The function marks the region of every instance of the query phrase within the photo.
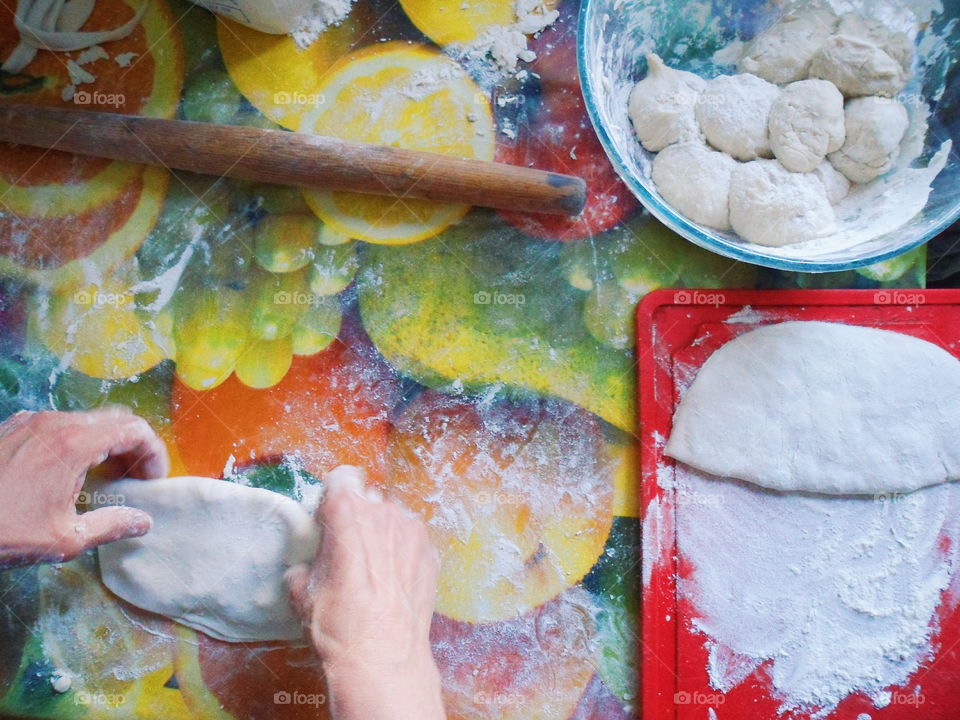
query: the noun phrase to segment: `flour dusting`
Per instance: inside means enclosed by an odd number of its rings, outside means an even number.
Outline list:
[[[716,502],[677,502],[678,548],[695,569],[680,582],[680,590],[696,607],[695,627],[707,636],[711,685],[728,692],[766,662],[773,693],[781,702],[781,712],[801,710],[826,715],[851,693],[864,692],[879,708],[891,703],[912,675],[933,657],[938,607],[956,569],[960,544],[960,485],[948,483],[906,495],[890,494],[869,498],[802,496],[763,491],[747,484],[719,480],[680,465],[676,472],[678,488],[687,498],[715,497]]]
[[[662,562],[666,560],[672,538],[672,516],[669,511],[665,513],[661,502],[655,498],[648,506],[644,514],[642,530],[642,536],[644,540],[644,547],[642,557],[642,582],[646,587],[650,584],[654,569]]]
[[[347,17],[352,7],[354,0],[314,0],[310,9],[300,17],[296,28],[291,34],[298,46],[305,49],[315,42],[328,27],[338,25]]]
[[[520,61],[531,62],[536,58],[536,54],[528,48],[527,39],[551,25],[559,18],[559,12],[554,9],[548,9],[542,0],[515,0],[514,6],[515,22],[509,25],[496,25],[486,29],[474,42],[457,48],[459,52],[469,59],[491,59],[501,70],[512,72],[516,70]]]

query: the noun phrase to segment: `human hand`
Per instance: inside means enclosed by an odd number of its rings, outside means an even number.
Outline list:
[[[430,649],[429,633],[436,595],[439,560],[423,525],[394,503],[384,501],[375,490],[364,490],[361,470],[345,466],[325,475],[326,495],[316,514],[322,529],[321,547],[313,568],[293,568],[288,576],[293,601],[309,627],[311,640],[324,665],[335,718],[339,720],[414,720],[444,719],[438,672]]]
[[[120,407],[110,407],[88,412],[20,412],[0,424],[0,568],[42,562],[60,562],[74,558],[86,550],[108,542],[144,535],[151,527],[151,517],[142,511],[125,507],[106,507],[78,515],[76,506],[87,471],[107,461],[115,473],[145,479],[164,477],[170,470],[165,446],[145,420]]]

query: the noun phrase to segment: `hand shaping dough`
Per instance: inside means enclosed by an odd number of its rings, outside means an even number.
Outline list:
[[[746,48],[745,52],[738,65],[740,71],[754,74],[772,83],[783,84],[799,81],[808,77],[811,60],[826,40],[833,32],[837,19],[831,10],[824,7],[787,15],[768,29],[755,37]]]
[[[779,93],[778,87],[752,74],[722,75],[708,82],[696,105],[696,118],[708,142],[715,148],[729,154],[739,160],[747,161],[759,157],[772,157],[768,132],[768,123],[771,108]]]
[[[855,326],[817,322],[788,322],[753,330],[726,344],[709,358],[680,402],[665,453],[669,456],[715,476],[745,480],[774,490],[840,494],[867,494],[908,491],[960,478],[960,361],[938,346],[900,333]]]
[[[118,497],[123,504],[149,511],[155,523],[145,537],[116,542],[98,548],[103,583],[114,593],[138,607],[170,617],[176,621],[227,642],[288,641],[303,639],[303,627],[290,605],[284,574],[291,566],[311,562],[320,544],[317,526],[299,503],[270,491],[207,478],[183,477],[159,480],[124,480],[106,485],[97,494]]]
[[[633,125],[634,131],[644,148],[651,152],[657,152],[674,143],[699,139],[701,135],[694,114],[694,107],[707,81],[692,73],[673,69],[665,65],[660,57],[650,53],[647,57],[648,67],[647,76],[636,84],[630,95],[628,112]]]
[[[730,208],[730,221],[734,230],[747,241],[762,245],[777,247],[801,242],[826,235],[835,229],[835,215],[823,185],[814,173],[794,173],[787,170],[776,160],[756,160],[748,163],[738,165],[731,178]]]
[[[843,145],[845,133],[844,100],[839,90],[831,82],[815,79],[809,79],[793,83],[782,89],[770,112],[769,125],[770,146],[774,155],[788,170],[795,172],[812,172],[822,163],[828,153],[836,151]]]
[[[824,187],[828,199],[831,204],[835,205],[845,198],[849,193],[851,186],[850,181],[841,173],[834,168],[829,161],[824,161],[815,169],[813,174],[820,180]]]
[[[901,64],[880,47],[870,41],[845,35],[834,35],[827,39],[812,61],[810,67],[810,76],[832,81],[846,97],[858,97],[874,95],[893,97],[905,87],[908,77]]]
[[[652,178],[662,196],[681,213],[693,221],[720,230],[730,230],[729,199],[732,173],[739,164],[725,153],[715,151],[697,141],[671,145],[655,156],[652,167]]]
[[[847,104],[845,110],[846,140],[839,150],[829,155],[830,162],[852,182],[866,183],[888,172],[893,166],[900,153],[900,144],[909,125],[908,114],[903,105],[895,100],[878,97],[868,97],[851,100]]]

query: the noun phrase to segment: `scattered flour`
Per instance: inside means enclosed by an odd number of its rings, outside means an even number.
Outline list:
[[[56,671],[51,679],[51,685],[54,692],[61,694],[65,693],[72,687],[72,680],[69,675],[69,674],[63,671]]]
[[[314,0],[311,9],[299,18],[297,26],[291,34],[298,46],[305,48],[309,47],[330,26],[338,25],[348,16],[354,0]]]
[[[783,712],[797,710],[829,712],[847,696],[858,691],[867,694],[878,707],[888,704],[896,688],[903,685],[934,653],[938,607],[955,571],[960,547],[960,484],[947,484],[884,499],[804,496],[762,491],[748,485],[716,479],[680,465],[676,472],[678,488],[690,498],[713,497],[716,503],[677,503],[678,548],[695,570],[679,586],[696,608],[695,627],[708,637],[710,683],[720,691],[729,691],[765,663],[774,695],[781,699]]]
[[[767,315],[762,311],[757,310],[749,305],[745,305],[742,309],[728,317],[724,322],[728,324],[743,324],[748,325],[759,324],[767,318]]]
[[[590,594],[577,586],[566,591],[557,598],[525,614],[496,623],[460,623],[438,614],[431,628],[431,643],[445,691],[445,705],[450,717],[515,717],[522,708],[535,708],[541,718],[580,717],[575,710],[583,687],[589,680],[598,650],[596,617],[597,610]]]
[[[536,34],[554,23],[559,17],[559,11],[548,9],[542,0],[515,0],[514,6],[515,22],[510,25],[495,25],[485,30],[474,42],[457,48],[458,53],[472,60],[491,58],[502,71],[515,72],[520,61],[531,62],[536,58],[536,54],[528,48],[527,41],[528,36]]]
[[[67,70],[73,85],[86,84],[92,83],[96,81],[96,77],[77,62],[73,60],[68,60],[66,64]]]
[[[129,67],[133,61],[139,54],[134,52],[128,52],[117,55],[114,59],[117,64],[121,67]]]
[[[641,575],[644,586],[649,586],[655,567],[666,561],[672,547],[673,535],[673,515],[671,511],[664,512],[663,507],[658,499],[653,499],[645,510],[642,531],[642,536],[644,540],[644,546],[642,557]]]
[[[75,62],[79,65],[86,65],[96,61],[109,59],[109,55],[100,45],[95,45],[83,50],[77,57]]]

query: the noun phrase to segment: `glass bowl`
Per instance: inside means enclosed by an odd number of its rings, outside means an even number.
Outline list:
[[[866,2],[862,0],[832,0],[841,12],[852,9],[872,17],[901,18],[906,7],[920,20],[914,76],[900,96],[912,120],[898,167],[879,180],[865,216],[885,216],[887,220],[863,222],[857,234],[849,234],[849,243],[819,240],[777,248],[748,243],[735,234],[704,227],[685,218],[660,196],[650,177],[652,154],[643,149],[633,134],[627,109],[632,84],[646,75],[646,53],[657,52],[669,66],[694,72],[706,78],[734,73],[738,48],[789,10],[813,5],[799,0],[584,0],[579,18],[578,59],[582,89],[591,120],[616,171],[644,206],[660,221],[695,244],[725,256],[768,267],[811,272],[843,271],[883,261],[921,245],[960,217],[960,158],[957,146],[960,133],[960,73],[956,61],[960,47],[960,0],[943,0],[941,11],[932,11],[929,0]],[[916,181],[929,165],[945,165],[933,181],[927,198]],[[928,128],[924,134],[924,115],[929,107]]]

